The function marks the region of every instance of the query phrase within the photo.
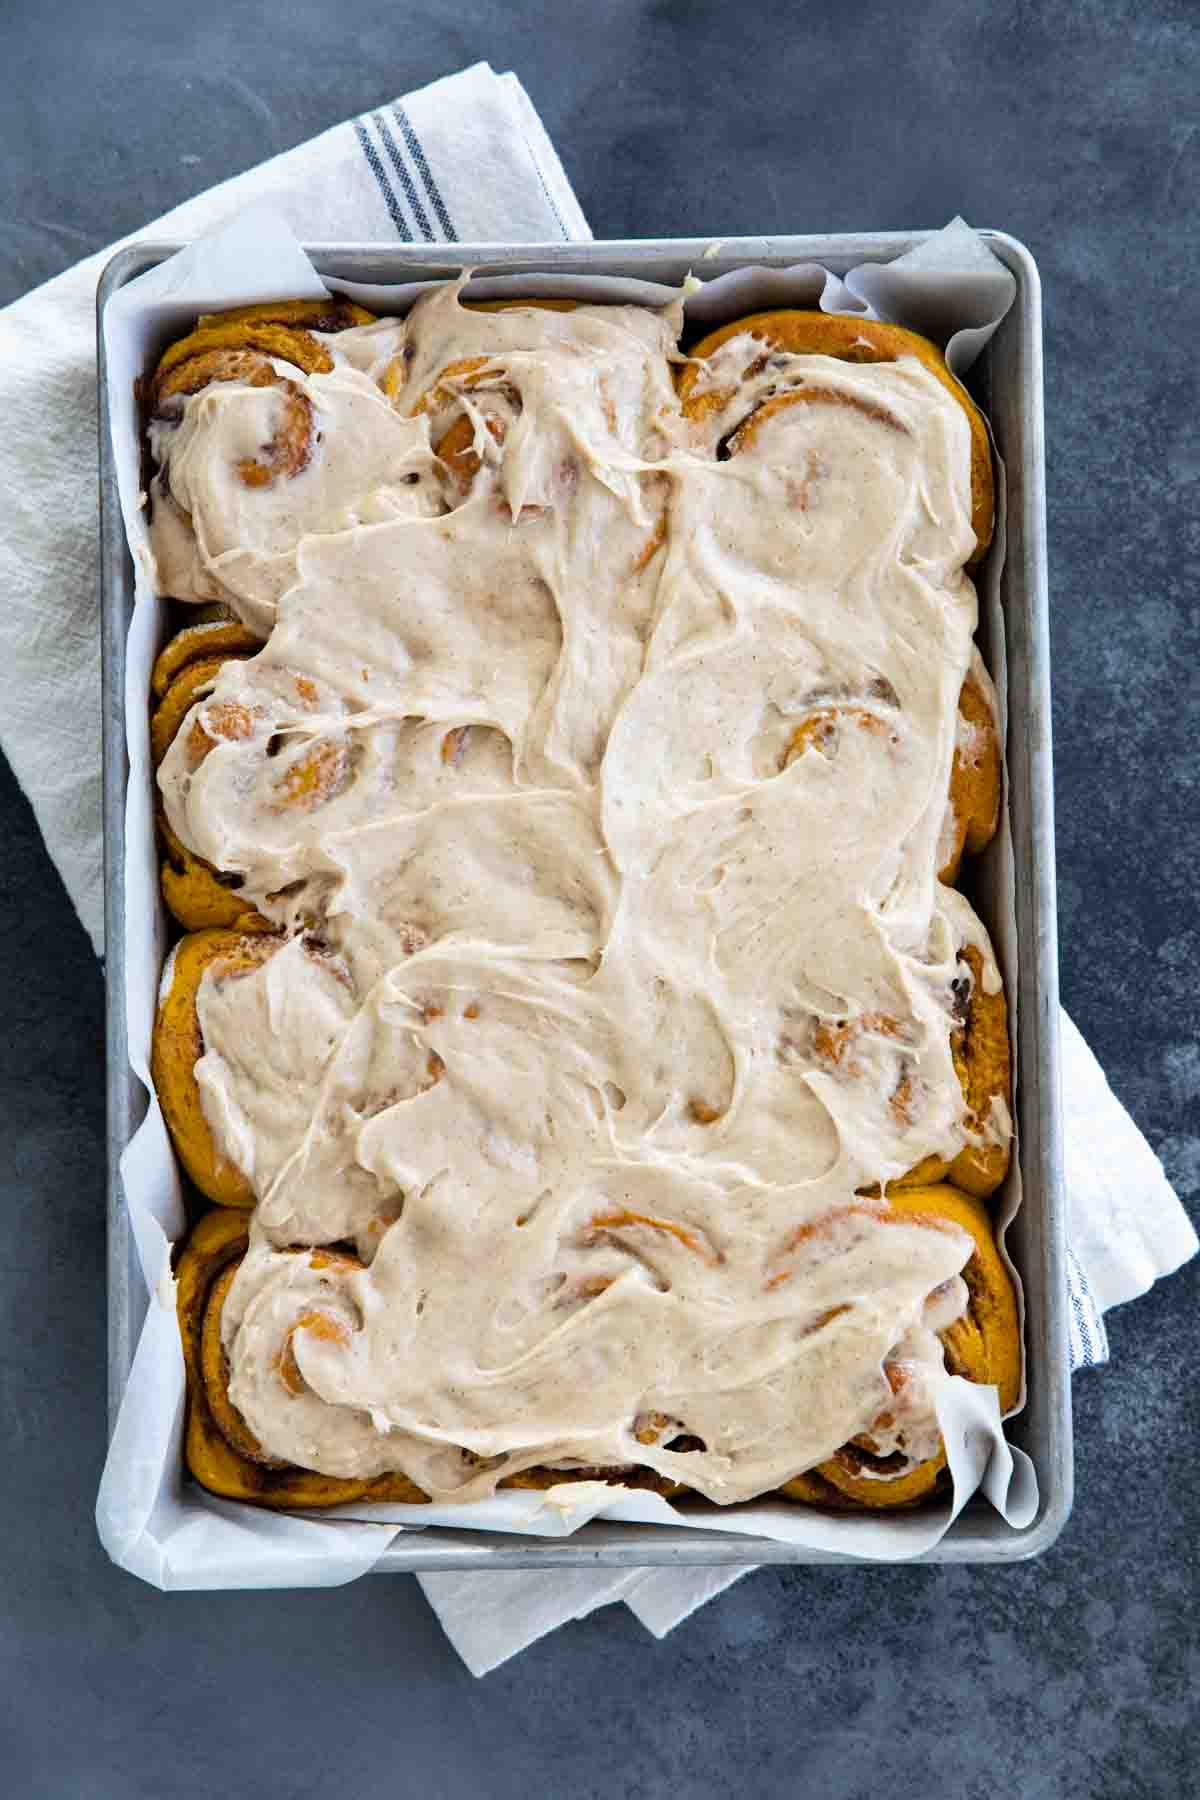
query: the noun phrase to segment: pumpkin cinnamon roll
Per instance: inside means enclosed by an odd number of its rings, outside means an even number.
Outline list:
[[[283,1508],[317,1508],[358,1500],[420,1503],[427,1497],[401,1474],[390,1474],[363,1480],[332,1477],[286,1462],[264,1451],[229,1396],[229,1360],[221,1337],[224,1305],[248,1242],[245,1215],[219,1207],[204,1216],[193,1231],[176,1269],[177,1309],[187,1376],[185,1457],[188,1470],[208,1490],[220,1496]],[[323,1279],[324,1272],[349,1259],[327,1250],[296,1251],[296,1270],[307,1291],[290,1330],[283,1338],[276,1375],[281,1393],[303,1406],[306,1390],[294,1344],[304,1333],[337,1340],[351,1329],[335,1292]]]
[[[250,1240],[245,1213],[219,1206],[202,1217],[192,1231],[176,1266],[176,1299],[187,1381],[185,1460],[190,1473],[211,1493],[281,1509],[322,1508],[358,1501],[420,1504],[428,1496],[402,1473],[388,1470],[360,1477],[322,1473],[266,1451],[237,1405],[228,1345],[243,1329],[262,1346],[253,1353],[255,1382],[264,1382],[284,1416],[284,1435],[303,1434],[305,1414],[316,1409],[329,1414],[305,1376],[306,1348],[314,1342],[336,1349],[348,1346],[359,1322],[345,1282],[364,1266],[350,1252],[332,1247],[284,1251],[289,1271],[285,1312],[266,1319],[262,1307],[253,1318],[240,1317],[230,1330],[229,1296]],[[543,1491],[573,1480],[603,1481],[676,1496],[683,1489],[648,1469],[616,1469],[575,1464],[569,1467],[534,1466],[506,1477],[501,1487]],[[648,1443],[669,1423],[655,1414],[646,1427]]]
[[[202,317],[193,331],[167,348],[146,384],[144,399],[150,460],[150,543],[160,592],[185,602],[225,602],[260,638],[268,635],[280,597],[294,581],[298,543],[306,532],[401,515],[426,516],[444,510],[426,437],[397,417],[381,392],[374,372],[392,357],[404,329],[344,302],[283,302]]]
[[[207,973],[215,980],[234,979],[261,965],[277,951],[282,939],[269,933],[264,921],[233,928],[200,930],[182,938],[170,954],[163,971],[151,1050],[151,1073],[161,1108],[179,1161],[200,1192],[220,1206],[251,1208],[256,1200],[246,1175],[218,1148],[203,1107],[195,1070],[205,1048],[198,1007],[200,985]]]
[[[373,323],[375,315],[342,298],[325,301],[286,301],[259,304],[201,316],[194,331],[171,345],[160,358],[149,392],[150,417],[161,416],[164,405],[178,396],[194,393],[214,381],[237,378],[232,365],[223,361],[218,353],[243,354],[255,360],[239,367],[258,374],[263,385],[277,378],[270,359],[278,359],[306,372],[327,372],[333,368],[333,356],[318,337]]]
[[[961,408],[969,426],[971,521],[976,541],[967,566],[981,562],[991,542],[994,523],[994,493],[989,435],[982,415],[935,345],[919,334],[891,324],[818,311],[782,310],[754,314],[727,324],[693,346],[677,380],[684,416],[697,423],[720,421],[722,428],[717,454],[730,456],[751,445],[766,423],[787,408],[808,405],[864,405],[862,401],[822,384],[810,365],[798,365],[796,358],[824,357],[854,364],[893,363],[913,359],[949,392]],[[873,409],[879,422],[895,427],[896,419],[883,407]]]
[[[157,768],[196,702],[210,693],[221,668],[228,660],[249,658],[261,647],[260,641],[223,607],[212,607],[208,616],[172,636],[159,654],[152,673],[151,690],[157,702],[151,714],[151,746],[153,762]],[[189,932],[219,926],[266,927],[255,907],[241,896],[242,876],[220,870],[188,848],[171,826],[160,803],[156,810],[156,825],[164,854],[160,869],[160,882],[164,900],[173,917]]]
[[[202,316],[195,330],[165,350],[148,388],[147,403],[151,422],[177,424],[182,418],[183,400],[217,384],[230,382],[256,389],[272,389],[279,402],[275,432],[254,452],[239,459],[236,465],[239,480],[248,488],[267,487],[281,477],[295,477],[306,466],[313,449],[313,411],[311,401],[293,379],[279,371],[281,363],[307,374],[328,373],[334,368],[333,354],[318,336],[373,322],[373,315],[347,302],[291,302],[239,308],[229,313]]]
[[[269,924],[241,892],[242,876],[219,871],[188,848],[174,831],[161,807],[156,812],[156,826],[163,852],[160,868],[160,886],[167,909],[185,931],[193,932],[212,927],[229,927],[244,930],[269,929]]]
[[[946,1181],[982,1199],[995,1191],[1006,1175],[1011,1157],[1011,1060],[1005,994],[986,934],[965,900],[952,890],[942,890],[942,904],[949,914],[948,928],[959,935],[945,987],[937,986],[939,1014],[962,1099],[960,1139],[967,1139],[952,1157],[928,1154],[888,1185],[888,1192]],[[880,1008],[843,1019],[832,1017],[816,1020],[811,1035],[812,1064],[840,1083],[882,1085],[892,1120],[902,1131],[911,1126],[908,1144],[920,1141],[927,1082],[916,1019]],[[791,1046],[791,1058],[801,1060],[800,1046]],[[878,1183],[859,1191],[878,1193]]]
[[[1002,1417],[1016,1405],[1020,1390],[1021,1353],[1018,1308],[1012,1279],[998,1249],[987,1212],[980,1201],[947,1185],[931,1185],[890,1192],[887,1205],[894,1216],[955,1226],[971,1235],[975,1246],[960,1275],[929,1297],[920,1326],[891,1351],[882,1368],[893,1398],[865,1432],[858,1434],[831,1458],[782,1485],[781,1492],[786,1498],[833,1508],[903,1508],[934,1497],[949,1484],[946,1457],[935,1415],[930,1377],[937,1378],[939,1357],[928,1355],[930,1336],[939,1339],[945,1373],[996,1388]]]
[[[433,451],[447,477],[446,500],[452,508],[468,497],[485,462],[502,478],[504,447],[525,412],[524,386],[535,364],[532,335],[520,330],[523,315],[575,314],[583,303],[568,299],[538,297],[459,303],[459,316],[482,315],[479,327],[463,332],[465,343],[445,346],[440,332],[431,332],[428,348],[419,325],[380,379],[385,392],[406,416],[428,420]],[[512,492],[503,478],[494,504],[517,524],[564,511],[574,496],[583,463],[568,432],[557,455],[529,481],[521,478]],[[642,509],[651,512],[651,523],[628,552],[619,534],[610,545],[629,579],[642,575],[666,540],[668,487],[666,478],[644,471],[633,484],[641,490]],[[598,376],[603,427],[624,448],[638,422],[621,416],[615,395],[602,371]],[[584,309],[590,318],[624,315],[633,309],[596,305]],[[486,316],[507,316],[510,331],[488,330]],[[467,355],[448,355],[450,348],[470,350]]]
[[[208,654],[199,654],[187,661],[169,681],[151,714],[151,754],[156,767],[160,764],[184,721],[198,702],[211,694],[221,668],[230,660],[241,659],[238,652],[225,650]],[[197,730],[198,721],[193,721],[192,729]]]
[[[963,1095],[968,1142],[951,1159],[928,1155],[912,1170],[889,1186],[889,1191],[945,1181],[981,1199],[994,1193],[1006,1176],[1011,1159],[1012,1073],[1007,1008],[1003,987],[986,939],[980,933],[959,943],[952,982],[950,1045],[955,1072]]]
[[[154,702],[161,702],[175,678],[196,661],[232,656],[249,657],[261,648],[262,640],[252,632],[225,606],[218,602],[196,607],[195,617],[170,636],[156,658],[151,675],[151,693]]]
[[[504,369],[502,354],[481,353],[449,359],[425,389],[415,395],[408,391],[411,347],[389,364],[380,382],[386,394],[413,418],[429,418],[435,455],[451,478],[451,498],[467,495],[482,465],[481,453],[503,445],[523,406],[519,386]],[[484,302],[462,302],[464,313],[498,313],[524,311],[571,311],[577,303],[567,300],[516,299]]]
[[[942,859],[937,878],[950,886],[957,880],[964,852],[978,855],[992,839],[998,827],[1002,793],[1002,755],[995,690],[978,650],[974,650],[958,701],[956,746],[952,765],[947,807],[939,849]]]
[[[1002,759],[995,689],[976,649],[959,695],[955,746],[938,848],[938,880],[952,886],[957,879],[964,853],[979,854],[990,842],[998,826],[1002,789]],[[843,731],[860,731],[876,739],[882,751],[895,742],[893,712],[897,705],[896,694],[878,682],[865,692],[861,703],[840,699],[813,706],[791,733],[779,758],[781,772],[811,748],[830,759],[835,758]]]
[[[524,310],[569,312],[580,303],[567,299],[545,298],[515,298],[489,301],[460,301],[461,310],[468,313],[495,313]],[[400,402],[408,381],[413,352],[409,345],[405,351],[389,360],[381,375],[379,384],[392,402]],[[446,382],[467,381],[484,370],[489,360],[483,353],[462,358],[451,358],[439,373]],[[418,399],[412,411],[425,414],[432,410],[435,397],[444,399],[453,394],[437,396],[437,387],[434,383]]]

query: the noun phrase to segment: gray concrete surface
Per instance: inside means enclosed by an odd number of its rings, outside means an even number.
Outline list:
[[[937,225],[954,212],[1024,237],[1041,261],[1047,303],[1048,431],[1064,998],[1193,1206],[1200,1180],[1195,878],[1197,703],[1195,344],[1197,7],[1193,0],[929,0],[796,6],[655,0],[490,4],[485,0],[209,5],[10,0],[0,9],[0,302],[197,190],[350,114],[479,57],[519,71],[559,147],[598,236]],[[93,1534],[92,1501],[104,1451],[101,978],[11,778],[0,779],[0,1226],[3,1567],[0,1633],[0,1793],[53,1800],[183,1800],[195,1796],[714,1796],[1018,1796],[1023,1800],[1196,1795],[1196,1384],[1200,1331],[1195,1275],[1177,1277],[1111,1320],[1113,1365],[1076,1380],[1079,1498],[1067,1534],[1041,1563],[1007,1570],[784,1571],[755,1575],[659,1646],[616,1610],[571,1627],[480,1684],[463,1672],[412,1582],[380,1579],[332,1593],[161,1596],[108,1566]]]

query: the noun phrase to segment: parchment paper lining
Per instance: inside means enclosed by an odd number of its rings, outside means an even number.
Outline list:
[[[369,1571],[398,1532],[434,1525],[563,1538],[594,1518],[703,1528],[769,1538],[870,1560],[902,1560],[934,1546],[974,1492],[981,1490],[1014,1529],[1029,1525],[1037,1511],[1036,1479],[1030,1459],[1003,1439],[994,1390],[950,1380],[937,1409],[954,1484],[950,1505],[901,1516],[829,1517],[764,1499],[726,1510],[702,1504],[682,1511],[656,1495],[591,1482],[566,1484],[543,1493],[511,1491],[474,1505],[348,1507],[308,1517],[220,1501],[183,1476],[181,1448],[185,1382],[169,1258],[186,1222],[178,1170],[149,1077],[149,1045],[167,931],[159,892],[148,732],[149,673],[165,631],[166,607],[149,582],[134,383],[169,339],[189,329],[197,312],[287,296],[319,298],[335,287],[379,311],[402,312],[430,282],[384,287],[321,279],[281,218],[257,207],[126,286],[110,300],[103,323],[111,396],[111,421],[122,510],[135,568],[135,606],[127,644],[125,700],[130,771],[126,821],[128,1043],[131,1066],[150,1094],[148,1112],[121,1163],[137,1250],[151,1298],[98,1495],[96,1523],[113,1560],[163,1589],[336,1585]],[[958,220],[903,258],[837,275],[814,263],[777,271],[748,267],[706,281],[703,259],[686,304],[689,325],[706,329],[744,313],[782,304],[887,318],[941,341],[954,372],[965,375],[1012,304],[1016,283],[976,235]],[[991,933],[1009,997],[1011,1039],[1016,1043],[1015,877],[1006,793],[998,837],[975,865],[972,896]],[[598,276],[488,276],[482,259],[468,297],[545,293],[661,306],[678,296],[676,286]],[[981,642],[1008,720],[1000,580],[1004,551],[1004,477],[998,463],[997,536],[980,583]],[[996,1212],[1003,1231],[1020,1206],[1020,1179],[1015,1160]]]

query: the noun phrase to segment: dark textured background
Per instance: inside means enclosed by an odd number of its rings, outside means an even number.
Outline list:
[[[200,189],[353,113],[482,56],[519,72],[560,150],[597,236],[937,226],[956,211],[1025,239],[1044,278],[1063,996],[1186,1196],[1200,1185],[1195,890],[1197,703],[1195,332],[1198,27],[1196,0],[993,0],[729,5],[726,0],[566,0],[505,6],[482,0],[290,0],[287,6],[4,0],[0,29],[0,303]],[[39,1797],[313,1796],[773,1796],[1132,1797],[1197,1795],[1196,1394],[1200,1341],[1195,1275],[1179,1275],[1110,1320],[1114,1364],[1077,1380],[1078,1503],[1064,1538],[1040,1563],[1010,1570],[764,1571],[657,1645],[621,1610],[569,1627],[480,1684],[464,1673],[411,1581],[382,1578],[330,1593],[162,1596],[106,1564],[90,1516],[104,1449],[101,976],[8,774],[3,777],[0,877],[0,1274],[9,1345],[0,1362],[5,1577],[0,1628],[0,1792]]]

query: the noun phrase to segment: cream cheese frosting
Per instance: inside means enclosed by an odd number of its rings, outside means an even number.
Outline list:
[[[900,1359],[912,1372],[896,1445],[917,1461],[935,1447],[941,1328],[965,1306],[969,1236],[860,1196],[933,1155],[951,1159],[972,1136],[949,1044],[963,944],[979,948],[985,987],[1000,985],[985,931],[962,896],[937,882],[961,686],[974,650],[969,430],[963,410],[919,362],[849,365],[733,338],[713,356],[705,387],[729,400],[702,421],[682,416],[671,378],[679,316],[623,306],[469,312],[448,284],[396,321],[329,336],[332,372],[300,376],[320,437],[304,470],[265,489],[239,489],[235,467],[277,429],[275,390],[223,382],[185,400],[179,422],[158,428],[154,545],[161,584],[215,584],[268,639],[256,658],[229,662],[177,735],[158,777],[170,826],[287,933],[275,955],[238,978],[204,977],[197,1081],[216,1140],[255,1187],[251,1242],[223,1311],[233,1401],[270,1454],[337,1476],[401,1470],[434,1498],[476,1499],[521,1468],[646,1465],[724,1504],[770,1490],[896,1411],[883,1364]],[[343,1243],[358,1257],[313,1260],[295,1247]],[[452,426],[471,454],[435,455]]]

